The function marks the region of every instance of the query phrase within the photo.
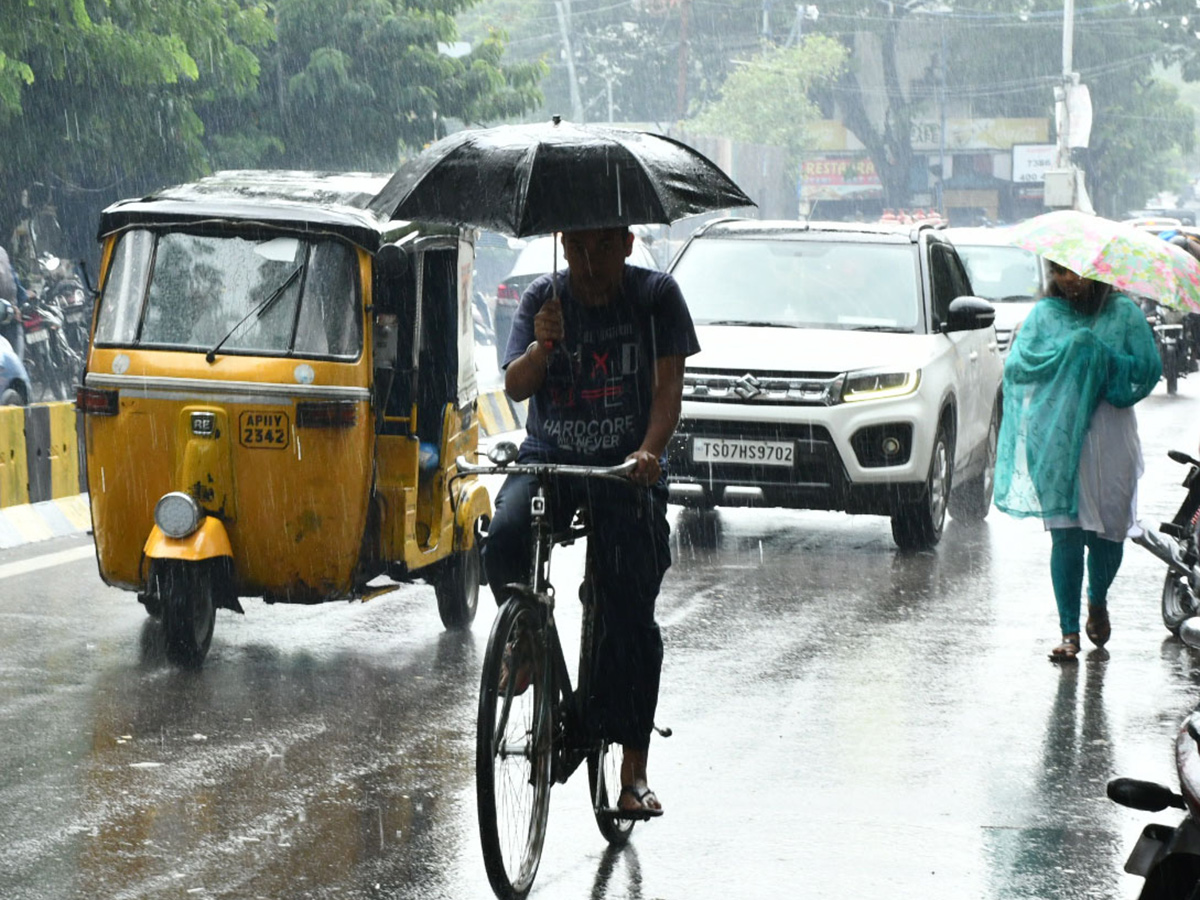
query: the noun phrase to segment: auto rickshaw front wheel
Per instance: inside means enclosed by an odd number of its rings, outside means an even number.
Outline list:
[[[479,543],[477,539],[471,547],[454,553],[441,564],[433,580],[439,613],[444,626],[448,629],[460,629],[469,627],[475,618],[482,579],[482,564]]]
[[[188,562],[174,560],[155,560],[151,568],[152,592],[157,598],[164,628],[166,657],[171,663],[188,668],[198,667],[204,660],[210,646],[214,628],[219,560]]]

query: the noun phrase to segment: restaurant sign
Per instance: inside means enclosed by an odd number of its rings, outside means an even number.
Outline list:
[[[870,157],[864,154],[812,157],[802,161],[800,175],[800,196],[802,200],[821,200],[882,197],[881,181]]]

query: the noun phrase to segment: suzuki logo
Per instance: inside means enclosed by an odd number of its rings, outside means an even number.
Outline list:
[[[743,399],[747,400],[752,399],[763,392],[757,379],[752,375],[748,373],[737,380],[732,388],[733,392]]]

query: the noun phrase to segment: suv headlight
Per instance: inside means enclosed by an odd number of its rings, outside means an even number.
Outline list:
[[[908,371],[870,371],[852,372],[847,375],[843,385],[841,399],[846,403],[870,400],[888,399],[910,395],[916,391],[920,381],[920,370]]]

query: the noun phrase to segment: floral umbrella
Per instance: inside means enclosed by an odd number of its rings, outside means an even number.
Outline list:
[[[1013,227],[1009,239],[1012,244],[1034,252],[1084,277],[1110,284],[1130,294],[1154,299],[1166,306],[1183,310],[1200,311],[1200,265],[1190,254],[1149,232],[1101,217],[1072,210],[1060,210],[1037,216]]]

